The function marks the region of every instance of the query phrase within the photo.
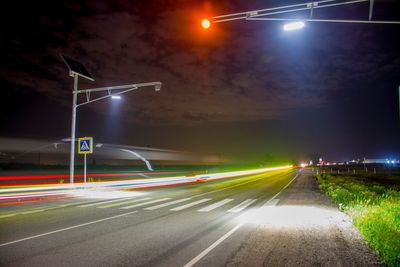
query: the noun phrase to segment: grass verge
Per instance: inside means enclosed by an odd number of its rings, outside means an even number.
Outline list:
[[[320,187],[339,207],[341,210],[351,216],[354,224],[359,230],[363,237],[368,243],[388,266],[400,266],[400,185],[381,183],[377,179],[372,180],[364,177],[350,176],[331,174],[321,174],[316,176]]]

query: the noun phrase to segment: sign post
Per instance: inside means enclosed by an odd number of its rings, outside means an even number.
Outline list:
[[[78,138],[78,154],[83,154],[84,156],[84,183],[86,183],[87,170],[86,165],[87,167],[87,154],[92,154],[93,152],[93,138],[91,137],[81,137],[83,138]]]
[[[87,160],[86,162],[87,155],[86,157],[87,154],[85,152],[84,157],[84,183],[86,183],[87,171],[87,162],[86,164]]]

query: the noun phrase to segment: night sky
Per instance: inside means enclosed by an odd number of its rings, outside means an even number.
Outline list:
[[[266,154],[293,159],[306,159],[309,154],[317,153],[328,159],[340,161],[366,157],[373,158],[400,157],[400,127],[398,89],[400,82],[400,25],[387,25],[308,23],[302,31],[282,32],[282,22],[240,21],[216,24],[206,31],[199,26],[202,17],[271,7],[304,1],[234,0],[224,1],[145,0],[139,1],[56,1],[46,2],[13,0],[2,3],[2,30],[0,80],[0,136],[43,139],[60,139],[70,135],[72,91],[73,81],[59,55],[63,53],[79,60],[89,69],[97,82],[80,80],[80,89],[144,82],[161,81],[163,85],[161,92],[155,92],[153,88],[146,88],[124,95],[120,101],[105,100],[78,109],[77,136],[94,136],[95,141],[191,151],[245,159],[257,159]],[[315,18],[367,19],[368,15],[368,3],[316,11]],[[400,20],[400,2],[394,1],[376,1],[374,20]],[[297,13],[301,17],[307,17],[307,13]]]

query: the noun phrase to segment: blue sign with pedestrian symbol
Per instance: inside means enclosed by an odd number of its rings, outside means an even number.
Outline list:
[[[83,138],[78,138],[78,154],[89,154],[93,153],[93,138],[91,137],[81,137]]]

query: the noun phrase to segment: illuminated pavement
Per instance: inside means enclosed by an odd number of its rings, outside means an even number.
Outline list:
[[[126,191],[117,198],[114,191],[105,191],[101,194],[82,193],[69,198],[2,207],[0,215],[0,265],[5,266],[184,266],[223,266],[230,263],[234,265],[246,265],[249,252],[248,248],[260,243],[259,236],[249,243],[262,226],[273,230],[279,223],[286,227],[306,227],[310,225],[324,225],[325,220],[334,217],[332,210],[318,209],[305,205],[295,208],[289,205],[284,210],[277,210],[281,202],[288,204],[290,196],[280,199],[284,193],[304,175],[297,170],[283,170],[224,180],[218,180],[181,186],[142,190]],[[284,224],[283,214],[299,214],[299,209],[306,217],[301,217],[298,226],[292,218]],[[318,220],[305,220],[312,214],[316,214]],[[257,256],[251,255],[252,259],[257,260]],[[262,241],[260,247],[266,246]],[[264,236],[264,241],[269,238]]]

